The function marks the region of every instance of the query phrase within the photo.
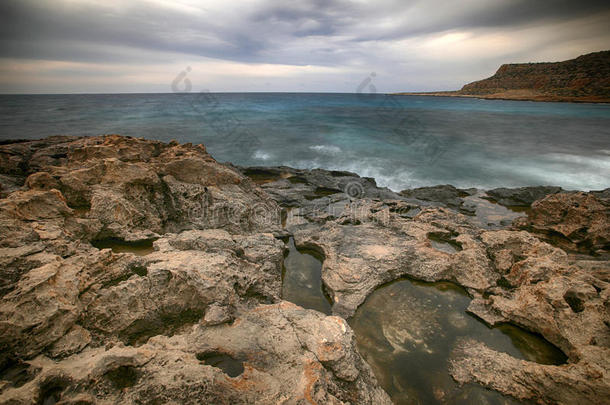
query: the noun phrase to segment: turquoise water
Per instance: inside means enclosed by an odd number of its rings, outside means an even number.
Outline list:
[[[610,186],[610,105],[525,102],[431,97],[348,94],[264,93],[184,93],[178,94],[44,95],[0,96],[0,139],[26,138],[31,139],[57,134],[88,135],[115,133],[166,141],[176,139],[182,142],[204,143],[216,159],[243,165],[286,165],[302,168],[318,167],[336,170],[347,170],[375,178],[379,184],[397,190],[412,187],[449,183],[461,187],[489,188],[502,186],[557,185],[570,189],[602,189]]]

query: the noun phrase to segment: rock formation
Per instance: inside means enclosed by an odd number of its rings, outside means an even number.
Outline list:
[[[607,223],[610,215],[610,188],[604,191],[588,193],[578,192],[553,194],[533,203],[529,212],[527,218],[520,218],[515,225],[523,229],[529,230],[569,251],[597,254],[607,253],[610,249],[610,228]]]
[[[284,244],[272,235],[280,231],[278,205],[241,173],[214,161],[201,146],[169,144],[111,135],[91,138],[55,138],[0,146],[0,164],[5,195],[0,201],[0,243],[2,275],[0,313],[0,403],[293,403],[390,403],[389,399],[356,351],[352,331],[344,320],[300,308],[280,300]],[[94,248],[95,241],[110,238],[116,241],[154,243],[154,252],[145,256]]]
[[[347,193],[319,196],[301,205],[291,206],[285,199],[276,197],[279,203],[291,207],[285,229],[294,235],[296,246],[317,250],[324,258],[322,280],[327,293],[331,297],[333,314],[349,318],[367,296],[379,286],[404,276],[423,281],[448,280],[465,287],[473,299],[468,310],[491,326],[509,322],[541,335],[568,355],[568,364],[560,366],[544,365],[515,358],[488,348],[479,342],[465,341],[456,348],[451,363],[451,374],[459,383],[477,383],[518,399],[544,403],[604,402],[609,398],[610,376],[609,281],[610,261],[590,256],[573,256],[527,232],[516,229],[483,226],[476,220],[483,205],[469,205],[473,198],[498,200],[508,205],[531,206],[528,213],[516,220],[515,227],[534,218],[544,218],[535,223],[560,226],[564,220],[569,229],[579,229],[580,238],[601,251],[608,251],[603,234],[609,227],[610,216],[602,202],[608,192],[564,193],[553,187],[494,190],[485,193],[475,190],[458,190],[448,185],[403,191],[399,194],[383,196],[362,194],[359,200],[352,200]],[[290,180],[279,176],[269,176],[262,186],[272,196],[290,195]],[[315,189],[323,172],[319,170],[314,178],[303,175],[295,187],[300,190]],[[454,249],[439,249],[438,241]],[[266,170],[269,175],[274,170],[257,168],[259,175]],[[556,200],[560,201],[557,211],[551,208]],[[544,237],[544,229],[540,228],[536,234]],[[335,175],[326,171],[327,181]],[[533,195],[543,199],[532,203]]]
[[[492,77],[464,85],[461,90],[444,92],[420,93],[399,93],[410,94],[440,96],[455,96],[500,99],[547,101],[593,102],[602,102],[606,103],[610,101],[610,51],[601,51],[580,56],[574,59],[560,62],[546,63],[531,63],[503,64]]]
[[[608,192],[564,193],[557,190],[461,190],[443,186],[394,193],[352,173],[285,168],[240,168],[217,163],[202,147],[110,135],[90,138],[64,137],[0,145],[0,403],[256,403],[383,404],[391,401],[356,348],[354,334],[346,321],[371,292],[381,285],[404,276],[426,281],[448,280],[466,288],[472,299],[468,310],[490,325],[508,322],[539,334],[567,354],[568,364],[553,366],[520,360],[488,348],[483,343],[464,339],[454,350],[449,368],[458,383],[476,383],[517,399],[546,403],[606,403],[610,395],[610,266],[608,260]],[[321,282],[332,303],[333,317],[281,300],[281,281],[286,236],[293,236],[296,246],[317,250],[324,258]],[[534,197],[540,198],[528,207],[527,217],[486,200],[527,207]],[[95,246],[132,246],[131,254]]]

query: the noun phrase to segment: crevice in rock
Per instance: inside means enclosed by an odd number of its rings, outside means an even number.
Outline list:
[[[171,336],[190,326],[194,325],[203,317],[204,311],[196,309],[188,309],[178,313],[154,315],[146,319],[139,319],[131,323],[129,326],[119,333],[119,337],[126,345],[135,346],[139,346],[146,343],[151,337],[159,335]]]
[[[63,391],[69,386],[70,382],[67,378],[57,377],[53,377],[41,385],[39,393],[38,402],[39,405],[53,405],[61,400]]]
[[[13,387],[17,388],[22,386],[33,379],[37,375],[40,370],[39,368],[33,367],[29,364],[18,359],[8,358],[4,362],[0,371],[0,380],[8,381]]]
[[[293,184],[309,184],[309,182],[303,177],[298,175],[294,175],[290,177],[288,177],[288,181]]]
[[[314,194],[318,197],[324,197],[339,193],[343,191],[338,189],[325,187],[318,186],[314,191]]]
[[[241,361],[225,353],[217,351],[210,352],[205,352],[196,354],[196,358],[203,363],[220,369],[224,373],[233,378],[241,375],[244,371],[243,361]]]
[[[568,292],[565,293],[563,297],[567,304],[569,305],[573,312],[578,313],[584,311],[584,300],[579,297],[575,294],[570,294],[569,290]]]
[[[133,263],[129,268],[130,271],[139,276],[144,277],[148,275],[148,271],[146,266],[141,264]]]
[[[255,184],[260,185],[272,182],[279,180],[283,177],[281,173],[274,171],[267,170],[263,168],[254,168],[248,168],[242,169],[242,173],[253,181]]]
[[[430,232],[427,236],[431,243],[432,247],[438,250],[446,253],[453,254],[463,250],[461,243],[457,242],[454,238],[456,236],[451,233],[439,232]]]
[[[136,385],[139,379],[141,374],[139,370],[132,366],[121,366],[117,368],[109,371],[104,374],[104,377],[109,380],[116,389],[122,389],[130,387]]]
[[[319,249],[312,249],[308,246],[303,248],[297,248],[292,237],[287,241],[288,249],[282,264],[282,298],[305,308],[317,310],[328,315],[332,312],[332,301],[329,296],[322,279],[322,269],[324,256],[319,253]]]
[[[148,239],[137,241],[127,241],[117,238],[110,237],[91,241],[91,245],[99,249],[106,249],[110,248],[114,253],[132,253],[138,256],[144,256],[154,252],[153,243],[155,239]]]

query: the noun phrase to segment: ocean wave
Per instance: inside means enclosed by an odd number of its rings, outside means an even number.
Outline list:
[[[357,162],[344,160],[340,162],[336,161],[322,161],[319,159],[306,160],[302,159],[296,160],[285,160],[279,164],[302,169],[309,169],[322,168],[326,170],[348,171],[357,174],[362,177],[369,177],[374,178],[378,186],[385,187],[397,192],[408,188],[419,187],[430,184],[424,179],[418,179],[413,177],[413,172],[405,169],[401,170],[388,170],[387,162],[381,159],[370,158],[368,159],[361,159]]]
[[[252,156],[254,159],[266,161],[270,160],[272,158],[271,154],[265,151],[259,150],[258,150],[254,152]]]
[[[443,171],[426,170],[416,167],[405,167],[381,158],[353,158],[346,156],[342,159],[326,159],[322,157],[311,159],[284,159],[280,164],[303,169],[322,168],[328,170],[336,170],[353,172],[363,177],[373,177],[380,187],[387,187],[396,192],[406,189],[443,184],[451,184],[459,188],[468,188],[473,187],[486,190],[498,187],[514,187],[548,185],[556,185],[564,188],[584,191],[605,189],[610,186],[610,160],[602,157],[587,157],[578,155],[553,153],[542,155],[536,160],[518,158],[505,160],[499,159],[489,160],[482,156],[478,166],[487,167],[488,173],[487,179],[480,173],[469,178],[447,178]]]
[[[329,155],[333,155],[334,156],[338,155],[342,152],[341,148],[338,147],[333,145],[311,145],[313,146],[309,146],[309,149],[317,152],[321,154]]]
[[[495,161],[494,168],[499,172],[503,172],[507,178],[524,179],[523,184],[507,185],[515,187],[523,185],[558,185],[565,189],[588,191],[604,189],[610,186],[610,160],[606,158],[559,153],[543,154],[536,161],[517,159],[507,162]]]

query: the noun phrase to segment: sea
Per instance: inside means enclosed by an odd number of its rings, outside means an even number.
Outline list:
[[[272,166],[283,165],[299,168],[319,168],[351,171],[363,176],[376,178],[377,184],[395,190],[448,183],[461,188],[477,187],[483,189],[540,185],[557,185],[566,189],[595,190],[610,187],[610,104],[557,103],[375,94],[307,93],[226,93],[188,92],[184,93],[149,94],[0,95],[0,140],[17,139],[35,139],[53,135],[80,135],[119,134],[157,140],[202,143],[216,160],[246,166]]]

